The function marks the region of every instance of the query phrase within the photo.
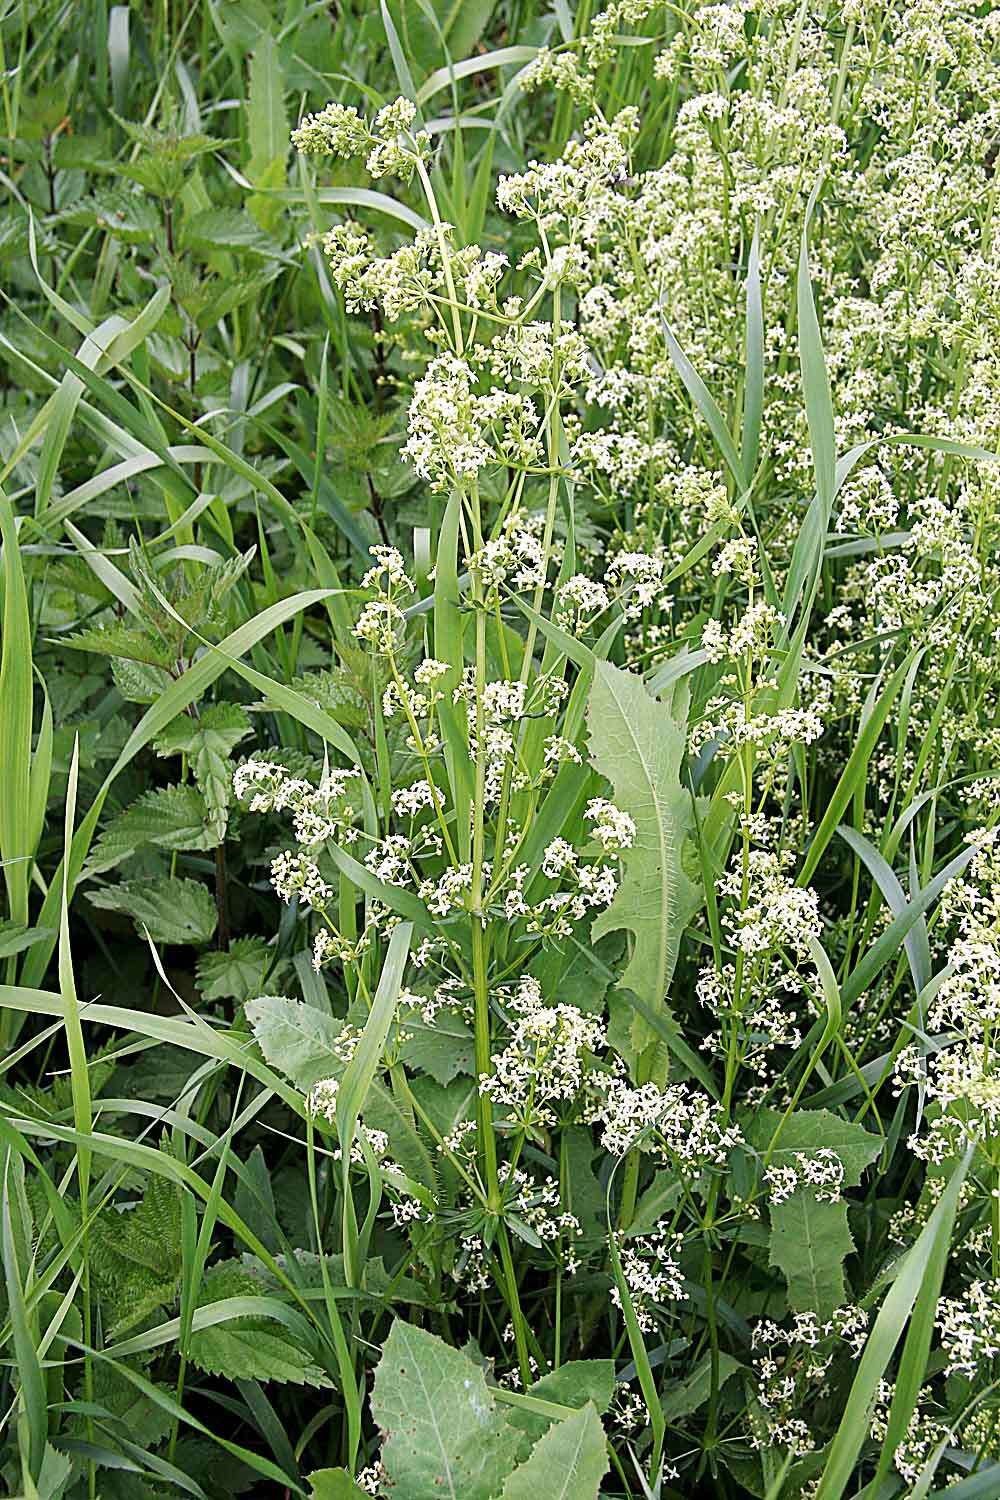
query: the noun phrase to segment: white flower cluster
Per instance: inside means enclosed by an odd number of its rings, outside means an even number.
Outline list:
[[[292,134],[292,144],[303,153],[310,155],[333,155],[347,158],[366,155],[366,167],[374,178],[390,174],[406,179],[410,177],[418,160],[424,160],[429,154],[430,138],[425,130],[410,132],[416,116],[415,104],[401,96],[378,111],[370,123],[355,107],[332,102],[316,113],[306,116]]]
[[[492,1055],[492,1074],[479,1076],[479,1091],[509,1116],[513,1127],[535,1136],[541,1129],[554,1127],[562,1117],[569,1114],[583,1084],[587,1060],[606,1046],[606,1034],[601,1022],[567,1003],[546,1004],[538,981],[526,975],[507,1004],[512,1015],[507,1046]]]
[[[725,1167],[731,1151],[744,1140],[736,1125],[727,1124],[722,1109],[705,1093],[681,1082],[662,1090],[652,1082],[634,1087],[619,1075],[593,1075],[591,1080],[595,1095],[593,1114],[603,1127],[601,1146],[613,1156],[623,1156],[641,1141],[642,1148],[690,1177],[707,1169]]]
[[[946,1375],[961,1374],[973,1380],[984,1365],[989,1365],[1000,1353],[1000,1285],[996,1280],[971,1282],[962,1298],[943,1298],[939,1301],[936,1322],[946,1360]]]
[[[816,1445],[812,1426],[801,1414],[815,1398],[840,1347],[845,1345],[855,1359],[859,1356],[867,1339],[868,1315],[862,1308],[850,1305],[837,1309],[825,1323],[812,1312],[794,1313],[790,1328],[784,1328],[769,1319],[759,1320],[752,1329],[751,1340],[757,1386],[757,1397],[764,1414],[763,1428],[754,1430],[752,1438],[755,1448],[770,1445],[789,1450],[798,1457],[811,1452]]]
[[[666,1303],[686,1300],[688,1296],[678,1258],[683,1240],[662,1227],[650,1234],[628,1238],[618,1233],[616,1241],[621,1268],[640,1329],[647,1333],[655,1330],[658,1314],[662,1316]],[[616,1283],[611,1289],[611,1302],[619,1308],[623,1305],[619,1288]]]
[[[910,1418],[904,1437],[894,1450],[893,1461],[896,1470],[908,1485],[917,1485],[933,1452],[943,1443],[955,1443],[955,1433],[943,1423],[930,1416],[918,1402]],[[890,1382],[880,1379],[870,1425],[871,1437],[881,1444],[888,1434],[889,1414],[896,1387]]]
[[[809,1188],[818,1201],[835,1202],[839,1200],[844,1177],[844,1166],[836,1152],[828,1148],[819,1148],[814,1153],[792,1152],[790,1160],[768,1165],[763,1172],[771,1204],[780,1204],[801,1188]]]
[[[408,439],[402,451],[417,472],[435,491],[475,481],[481,470],[493,465],[525,468],[540,461],[539,417],[528,395],[495,389],[478,395],[476,375],[466,360],[448,351],[432,360],[425,374],[416,382],[408,413]]]
[[[252,813],[291,812],[295,839],[304,848],[312,848],[332,838],[345,836],[355,816],[354,810],[346,801],[349,785],[360,775],[356,769],[326,769],[317,787],[300,777],[293,777],[283,765],[252,759],[236,769],[233,778],[234,794],[239,801],[248,801]]]

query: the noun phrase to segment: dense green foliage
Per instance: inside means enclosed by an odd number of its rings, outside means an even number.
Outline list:
[[[25,1],[1,7],[0,598],[0,1484],[25,1500],[251,1496],[787,1500],[1000,1495],[1000,826],[999,628],[1000,252],[994,225],[1000,119],[1000,11],[964,0],[610,0],[403,0],[330,6],[298,0]]]

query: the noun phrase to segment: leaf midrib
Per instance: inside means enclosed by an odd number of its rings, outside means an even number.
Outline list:
[[[660,908],[665,914],[669,909],[669,881],[667,877],[667,854],[664,813],[646,757],[642,750],[623,702],[617,692],[617,678],[609,674],[606,679],[610,691],[636,753],[638,761],[650,792],[653,806],[656,812],[655,819],[660,862],[659,879],[661,897]],[[666,921],[659,923],[658,941],[658,963],[659,987],[662,995],[666,989],[667,965],[667,942]]]

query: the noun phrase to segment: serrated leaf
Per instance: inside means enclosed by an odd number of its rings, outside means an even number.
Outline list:
[[[274,955],[273,950],[262,939],[246,937],[232,941],[228,952],[207,952],[197,961],[197,986],[205,1000],[231,999],[241,1004],[259,994]],[[272,980],[278,979],[289,970],[286,962],[279,961],[270,972]]]
[[[96,627],[80,631],[59,641],[61,646],[97,654],[101,654],[165,669],[171,666],[171,654],[165,644],[142,631],[123,624],[117,623],[106,627]]]
[[[195,214],[185,222],[181,239],[182,249],[212,252],[238,250],[270,258],[281,255],[280,247],[264,233],[248,214],[237,208],[211,208]]]
[[[246,1003],[245,1014],[265,1060],[282,1073],[298,1088],[305,1091],[318,1081],[342,1073],[344,1064],[332,1050],[342,1024],[317,1008],[284,996],[266,994]]]
[[[0,959],[5,959],[25,950],[43,939],[52,935],[51,929],[37,929],[9,921],[0,921]]]
[[[215,932],[217,917],[215,901],[207,887],[196,880],[168,877],[155,879],[128,881],[91,892],[88,897],[92,905],[103,910],[123,912],[132,918],[140,934],[146,929],[152,941],[167,944],[199,945],[210,941]]]
[[[232,792],[232,751],[252,731],[248,715],[239,705],[226,702],[204,705],[198,719],[184,715],[177,717],[156,743],[157,753],[163,756],[185,753],[188,757],[198,786],[206,802],[210,823],[219,842],[225,837]]]
[[[762,1154],[766,1152],[771,1165],[792,1164],[796,1153],[814,1153],[821,1149],[833,1150],[844,1166],[844,1186],[858,1187],[864,1170],[879,1157],[884,1141],[861,1125],[844,1119],[826,1110],[796,1110],[784,1120],[781,1111],[760,1108],[741,1122],[747,1141]],[[769,1149],[780,1127],[776,1146]]]
[[[208,809],[200,791],[192,786],[176,785],[149,791],[109,823],[96,842],[86,865],[85,875],[102,873],[114,868],[144,844],[150,844],[170,850],[206,850],[217,846],[218,837],[207,821]]]
[[[306,1352],[259,1319],[248,1319],[202,1329],[191,1335],[188,1344],[188,1359],[207,1374],[221,1375],[231,1380],[276,1381],[280,1383],[328,1387],[332,1382]]]
[[[519,1434],[499,1413],[481,1367],[434,1335],[397,1320],[389,1333],[376,1373],[371,1399],[372,1412],[383,1434],[382,1462],[393,1485],[410,1500],[490,1500],[514,1466]]]
[[[161,226],[155,202],[146,193],[129,191],[122,188],[109,188],[101,190],[86,198],[63,217],[63,222],[82,227],[95,226],[128,244],[153,243]]]
[[[613,903],[595,919],[591,931],[592,941],[624,928],[632,933],[634,946],[617,988],[630,990],[657,1013],[661,1012],[677,960],[682,934],[701,904],[701,892],[684,867],[684,844],[695,828],[692,795],[680,782],[680,768],[685,749],[685,725],[648,694],[640,678],[602,661],[597,661],[587,712],[591,765],[612,784],[615,804],[631,816],[637,829],[633,847],[622,853],[623,877]],[[631,1027],[632,1044],[639,1053],[655,1039],[655,1033],[643,1017],[636,1014]]]
[[[434,1017],[433,1025],[427,1025],[417,1011],[401,1020],[402,1038],[401,1058],[409,1067],[419,1069],[429,1074],[440,1084],[445,1085],[460,1073],[474,1074],[474,1032],[455,1007],[443,1007]]]
[[[604,1431],[595,1407],[589,1402],[577,1412],[552,1425],[535,1446],[529,1458],[508,1476],[502,1492],[503,1500],[538,1500],[541,1495],[547,1500],[597,1500],[602,1478],[609,1468]]]
[[[167,669],[120,658],[113,658],[111,665],[115,686],[126,701],[142,704],[152,704],[169,688],[172,679]]]
[[[855,1248],[848,1224],[846,1202],[821,1201],[808,1188],[800,1188],[784,1201],[771,1206],[770,1264],[783,1272],[787,1281],[789,1305],[795,1312],[813,1312],[822,1323],[847,1300],[843,1263]]]
[[[93,1226],[89,1246],[91,1269],[107,1311],[111,1334],[116,1338],[175,1297],[181,1268],[181,1210],[176,1187],[158,1174],[150,1174],[139,1201],[130,1209],[102,1214]]]

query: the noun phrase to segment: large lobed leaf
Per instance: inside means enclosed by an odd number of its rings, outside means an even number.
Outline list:
[[[594,920],[591,933],[594,943],[608,933],[627,928],[633,935],[632,951],[619,983],[656,1012],[661,1011],[677,961],[682,934],[702,902],[701,892],[685,868],[684,844],[695,829],[692,793],[680,783],[680,770],[686,742],[685,727],[667,707],[651,698],[639,677],[598,660],[587,711],[591,763],[612,785],[615,803],[633,818],[637,830],[633,847],[623,853],[624,876],[613,903]],[[631,1039],[637,1054],[655,1040],[655,1032],[638,1013],[632,1022]]]
[[[377,1370],[371,1400],[373,1415],[383,1433],[382,1461],[397,1492],[415,1500],[491,1500],[515,1466],[520,1434],[505,1422],[486,1383],[484,1370],[463,1353],[427,1332],[397,1320],[387,1338]]]
[[[553,1424],[539,1440],[529,1457],[508,1477],[503,1490],[503,1500],[592,1500],[597,1500],[601,1481],[608,1468],[608,1459],[603,1429],[594,1405],[589,1402],[573,1414]]]

